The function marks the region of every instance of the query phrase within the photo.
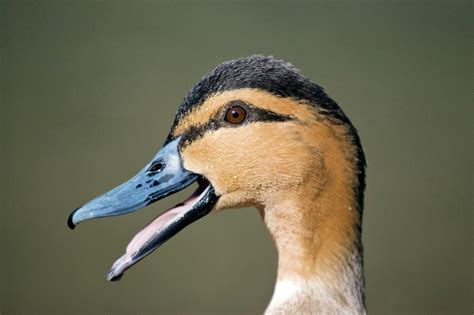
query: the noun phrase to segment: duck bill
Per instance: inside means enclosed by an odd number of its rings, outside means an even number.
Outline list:
[[[184,202],[164,212],[142,229],[132,240],[128,246],[125,254],[115,263],[107,276],[108,280],[116,280],[120,278],[125,270],[148,255],[186,226],[209,213],[217,200],[213,187],[209,182],[200,176],[184,169],[179,152],[179,137],[163,147],[139,173],[126,182],[85,204],[72,212],[68,220],[68,225],[72,230],[82,221],[97,218],[121,215],[135,211],[187,187],[197,181],[200,187]]]

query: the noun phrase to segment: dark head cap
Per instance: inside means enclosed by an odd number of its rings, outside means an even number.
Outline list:
[[[219,92],[244,88],[251,88],[263,90],[281,97],[289,97],[299,100],[305,101],[310,104],[323,108],[327,114],[344,121],[346,119],[344,114],[333,100],[326,94],[322,88],[303,75],[292,65],[281,60],[275,59],[271,56],[253,55],[251,56],[237,59],[225,62],[219,65],[207,74],[190,90],[178,109],[174,125],[193,108],[200,105],[210,96]]]

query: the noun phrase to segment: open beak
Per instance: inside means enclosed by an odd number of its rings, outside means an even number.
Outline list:
[[[189,224],[204,216],[210,212],[218,199],[211,184],[206,179],[183,168],[179,150],[180,137],[165,145],[142,170],[128,181],[85,204],[72,212],[68,220],[68,225],[72,230],[79,222],[95,218],[121,215],[137,210],[187,187],[197,181],[199,185],[198,189],[185,201],[164,212],[153,220],[134,237],[127,247],[125,254],[116,261],[107,275],[107,279],[112,281],[120,279],[124,271],[145,257]]]

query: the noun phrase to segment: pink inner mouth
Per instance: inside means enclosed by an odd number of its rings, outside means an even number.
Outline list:
[[[138,232],[127,246],[125,254],[114,263],[108,276],[109,280],[121,275],[124,271],[150,253],[147,254],[142,257],[133,259],[134,255],[156,236],[161,231],[172,223],[180,219],[197,204],[197,202],[204,197],[210,188],[210,185],[200,185],[200,187],[189,197],[182,203],[177,205],[174,207],[167,210],[154,219]]]

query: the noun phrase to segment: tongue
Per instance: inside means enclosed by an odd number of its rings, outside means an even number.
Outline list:
[[[152,241],[169,226],[173,223],[178,221],[199,202],[198,201],[204,197],[209,189],[209,186],[202,190],[201,187],[186,200],[182,203],[177,205],[174,207],[167,210],[153,220],[135,235],[127,247],[124,255],[115,262],[107,276],[107,280],[119,280],[121,277],[124,271],[148,255],[161,245],[161,243],[154,245]],[[137,253],[141,252],[145,247],[147,253],[137,256]]]

